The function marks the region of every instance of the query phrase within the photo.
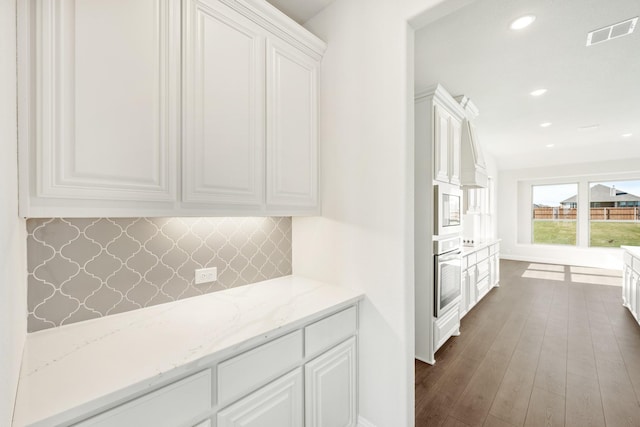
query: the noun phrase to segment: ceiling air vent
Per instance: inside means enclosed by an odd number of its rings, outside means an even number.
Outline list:
[[[588,32],[586,46],[589,46],[616,38],[631,34],[634,30],[638,21],[638,17],[637,17],[602,28],[593,31],[589,33]]]

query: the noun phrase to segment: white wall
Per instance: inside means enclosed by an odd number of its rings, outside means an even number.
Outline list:
[[[369,422],[379,427],[413,426],[414,420],[413,195],[413,33],[406,22],[438,0],[337,0],[305,25],[328,44],[321,71],[320,113],[321,177],[323,213],[321,217],[295,218],[293,225],[293,272],[297,274],[362,290],[367,294],[362,306],[360,330],[359,413]]]
[[[531,207],[531,185],[559,183],[576,183],[587,192],[589,181],[624,179],[640,179],[640,158],[592,163],[586,163],[517,170],[504,170],[499,172],[498,213],[498,236],[502,239],[501,250],[501,258],[527,261],[588,266],[617,269],[622,269],[622,253],[621,249],[591,248],[587,247],[588,242],[579,242],[579,247],[548,245],[530,245],[531,225],[530,211]],[[579,226],[585,236],[588,229],[588,221],[579,221]],[[582,202],[588,203],[587,199]]]
[[[18,218],[17,197],[17,153],[16,104],[16,46],[15,16],[16,0],[0,0],[0,194],[0,426],[10,426],[24,340],[26,335],[26,273],[25,258],[26,229],[24,221]]]

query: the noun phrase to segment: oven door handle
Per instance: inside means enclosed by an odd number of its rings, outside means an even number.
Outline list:
[[[437,255],[438,261],[439,262],[447,261],[453,259],[457,258],[461,258],[462,252],[461,250],[458,250],[454,252],[449,252],[439,255]]]

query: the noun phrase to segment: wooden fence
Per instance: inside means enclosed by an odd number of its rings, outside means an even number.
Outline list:
[[[629,221],[640,221],[640,208],[636,207],[628,207],[616,208],[609,207],[605,208],[590,208],[590,220],[606,220]],[[548,207],[533,208],[533,218],[547,220],[575,220],[577,217],[577,208]]]

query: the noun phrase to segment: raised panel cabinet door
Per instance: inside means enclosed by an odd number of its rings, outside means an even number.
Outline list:
[[[265,103],[264,84],[265,62],[265,32],[255,23],[217,0],[185,0],[183,40],[184,59],[183,136],[183,201],[189,203],[260,207],[264,198],[264,117]]]
[[[466,286],[467,280],[468,271],[464,270],[461,275],[461,284],[460,282],[461,290],[461,295],[459,307],[460,317],[461,318],[467,313],[468,307],[468,299],[467,284]],[[463,263],[464,265],[464,260]]]
[[[180,50],[180,0],[50,0],[27,2],[21,6],[23,30],[21,44],[24,54],[22,59],[21,108],[27,112],[22,137],[28,153],[29,195],[38,198],[160,201],[174,201],[176,197],[179,126]]]
[[[267,199],[267,205],[306,208],[314,208],[318,206],[318,154],[317,131],[317,73],[319,62],[282,40],[272,38],[267,41]]]
[[[433,108],[434,130],[433,140],[434,158],[434,180],[445,182],[449,182],[449,124],[450,116],[443,107],[435,103]]]
[[[219,412],[217,416],[217,427],[264,427],[268,426],[287,427],[303,427],[303,381],[301,367],[292,372],[276,380]]]
[[[461,122],[452,117],[449,122],[450,126],[450,130],[449,173],[449,182],[456,185],[460,185],[461,165]]]
[[[631,265],[625,265],[625,274],[623,292],[624,301],[630,309],[631,307],[631,295],[635,290],[634,273],[633,269]]]
[[[476,266],[474,265],[468,269],[467,283],[467,287],[469,298],[469,310],[478,302],[478,297],[476,285]]]
[[[352,337],[343,343],[328,351],[305,365],[305,427],[350,427],[355,426],[357,421],[356,406],[356,338]]]

